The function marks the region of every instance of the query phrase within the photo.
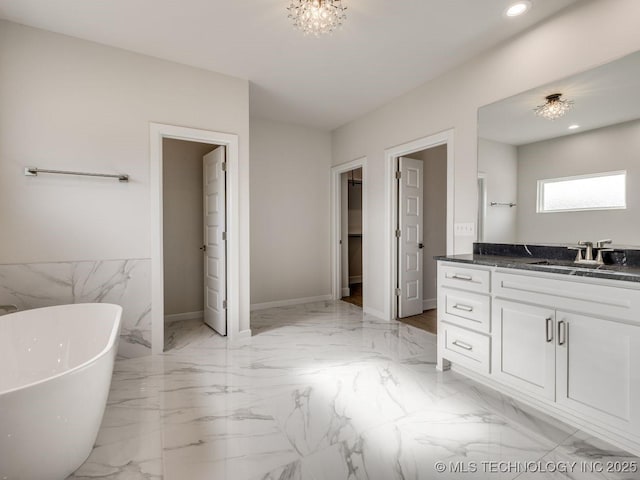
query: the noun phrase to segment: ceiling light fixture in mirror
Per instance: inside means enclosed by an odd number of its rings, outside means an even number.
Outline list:
[[[573,105],[573,103],[575,102],[561,99],[562,93],[555,93],[545,97],[546,103],[535,108],[534,111],[539,116],[550,120],[554,120],[564,116]]]

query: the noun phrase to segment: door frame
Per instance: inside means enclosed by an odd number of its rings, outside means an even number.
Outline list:
[[[331,264],[332,300],[338,300],[342,298],[341,291],[342,273],[341,250],[340,243],[342,230],[341,223],[341,174],[358,168],[362,168],[362,257],[363,258],[362,269],[363,299],[366,303],[366,298],[364,292],[368,276],[367,259],[368,230],[367,229],[367,191],[368,187],[367,174],[367,158],[366,156],[332,167],[331,170]]]
[[[447,177],[446,254],[451,256],[454,252],[454,202],[455,196],[454,187],[455,183],[454,152],[454,130],[450,129],[439,133],[408,142],[385,150],[385,180],[387,225],[385,226],[387,247],[384,252],[388,255],[386,261],[388,271],[386,277],[386,283],[385,316],[389,321],[397,319],[398,311],[395,290],[398,280],[398,251],[395,233],[398,217],[398,189],[395,174],[398,158],[404,156],[441,145],[447,145]]]
[[[480,243],[484,242],[486,226],[487,212],[488,196],[487,189],[488,175],[483,172],[478,172],[478,177],[477,181],[478,185],[478,198],[479,202],[478,207],[478,215],[476,233],[476,241]],[[480,186],[482,183],[482,189]]]
[[[248,258],[249,250],[241,247],[242,243],[248,246],[248,242],[241,242],[241,231],[248,231],[248,219],[241,220],[240,203],[248,203],[248,191],[240,189],[239,135],[150,122],[150,182],[151,224],[151,295],[152,354],[162,353],[164,349],[164,326],[163,207],[163,139],[167,138],[225,146],[227,157],[227,187],[226,191],[227,237],[231,239],[227,244],[227,336],[232,339],[251,335],[250,329],[240,331],[240,311],[249,312],[248,295],[243,299],[247,305],[240,304],[240,291],[249,288],[248,266],[242,267],[240,257]]]

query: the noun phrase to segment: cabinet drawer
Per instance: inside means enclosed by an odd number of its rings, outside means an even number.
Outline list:
[[[441,303],[444,307],[442,318],[448,322],[474,330],[480,331],[486,333],[490,333],[490,297],[485,295],[446,288],[441,288]]]
[[[490,371],[490,338],[483,334],[470,331],[445,322],[441,322],[442,329],[444,353],[443,357],[453,362],[468,368],[479,372],[488,374]]]
[[[472,268],[460,266],[452,263],[442,263],[439,267],[438,281],[440,286],[447,286],[464,290],[482,293],[489,293],[491,284],[490,277],[490,271],[487,269]]]
[[[596,283],[590,279],[581,280],[570,275],[549,274],[544,276],[540,275],[513,274],[499,271],[494,273],[493,280],[493,292],[498,297],[542,305],[553,308],[571,311],[583,312],[588,314],[628,321],[638,324],[639,320],[638,315],[640,311],[640,289],[627,287],[627,282],[617,282],[619,286]]]

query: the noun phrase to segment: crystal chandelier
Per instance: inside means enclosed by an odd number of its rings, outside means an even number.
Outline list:
[[[311,34],[318,36],[322,34],[329,33],[341,26],[346,17],[345,13],[346,9],[342,4],[342,0],[291,0],[288,8],[289,12],[289,18],[291,18],[295,27],[301,30],[306,34]]]
[[[574,101],[563,100],[559,97],[563,94],[557,93],[546,96],[546,103],[535,108],[534,111],[537,115],[550,120],[554,120],[563,116],[573,105]]]

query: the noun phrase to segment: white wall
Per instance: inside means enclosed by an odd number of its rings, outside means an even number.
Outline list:
[[[330,177],[331,141],[329,132],[265,120],[251,118],[251,305],[330,295]]]
[[[532,243],[576,243],[580,240],[594,241],[611,237],[617,245],[640,245],[640,165],[638,156],[640,151],[640,120],[518,147],[519,174],[518,179],[518,241]],[[618,210],[552,213],[536,213],[537,180],[604,172],[627,170],[627,210]]]
[[[0,245],[0,263],[104,259],[145,258],[150,256],[149,163],[149,121],[238,133],[242,159],[248,159],[248,85],[246,81],[3,21],[0,25],[0,173]],[[60,176],[23,177],[22,170],[27,165],[48,168],[131,174],[130,183]]]
[[[516,222],[519,206],[514,207],[500,206],[490,206],[490,202],[507,203],[517,203],[518,175],[518,154],[515,146],[491,140],[478,138],[478,170],[486,175],[486,184],[487,202],[483,241],[490,243],[516,243]]]
[[[213,145],[172,139],[163,139],[163,195],[164,295],[164,303],[165,315],[203,311],[204,287],[204,271],[203,254],[200,248],[203,244],[203,156],[217,147]]]
[[[239,241],[241,252],[240,279],[241,330],[249,329],[249,200],[249,104],[247,81],[3,21],[0,25],[0,212],[0,263],[17,263],[146,258],[150,257],[150,200],[149,123],[154,122],[239,134],[240,142],[239,159],[241,230]],[[132,179],[127,185],[110,180],[56,176],[24,177],[21,170],[28,165],[44,168],[128,173]]]
[[[640,15],[640,2],[633,0],[609,0],[582,3],[555,16],[511,41],[436,79],[425,84],[378,109],[333,131],[333,164],[337,165],[364,156],[368,158],[368,234],[368,284],[363,287],[367,293],[365,308],[383,313],[391,292],[384,291],[387,280],[391,275],[389,262],[381,261],[389,254],[390,242],[385,229],[390,220],[380,213],[385,212],[384,149],[453,128],[455,132],[455,222],[475,222],[477,209],[477,111],[478,107],[606,62],[637,50],[640,46],[637,19]],[[459,253],[471,252],[473,237],[456,237],[454,250]]]

